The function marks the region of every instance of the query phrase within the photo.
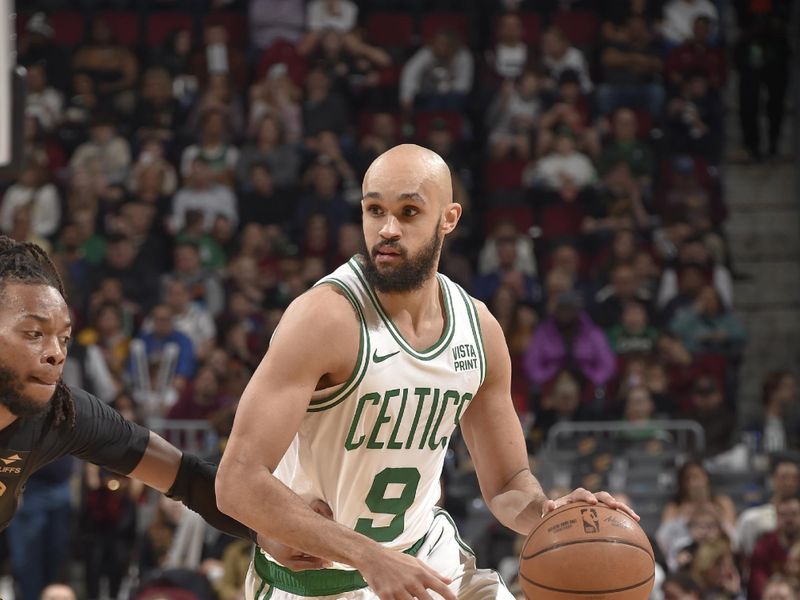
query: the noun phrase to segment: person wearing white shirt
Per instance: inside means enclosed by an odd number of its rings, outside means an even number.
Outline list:
[[[774,530],[776,526],[776,505],[784,499],[796,496],[800,488],[800,468],[795,461],[788,459],[779,459],[774,463],[770,480],[773,496],[768,503],[746,509],[740,515],[736,524],[737,537],[739,541],[739,549],[745,557],[749,558],[752,554],[757,539],[763,534]]]
[[[715,25],[718,20],[718,12],[714,3],[709,0],[671,0],[664,6],[663,13],[662,34],[666,41],[677,46],[693,37],[693,29],[695,20],[702,16],[706,17]]]
[[[179,233],[185,225],[187,211],[196,210],[202,213],[205,231],[210,231],[217,216],[221,215],[227,218],[235,228],[238,223],[238,212],[236,198],[229,187],[214,182],[211,170],[207,163],[201,158],[197,158],[192,161],[186,186],[180,189],[173,198],[172,206],[171,227],[175,233]]]
[[[472,56],[468,50],[464,48],[456,34],[446,29],[437,32],[429,43],[418,50],[403,67],[400,79],[400,104],[405,111],[411,110],[415,103],[432,104],[423,108],[438,109],[460,109],[458,98],[463,99],[472,87],[474,70],[474,64]]]
[[[45,66],[40,63],[35,63],[28,66],[26,77],[27,88],[25,100],[26,114],[37,118],[43,130],[49,133],[61,123],[64,100],[63,95],[57,89],[47,85],[46,72]]]
[[[588,64],[582,52],[571,45],[565,34],[557,27],[551,26],[544,33],[541,40],[542,62],[553,84],[558,81],[561,75],[566,71],[572,70],[577,74],[582,94],[587,94],[592,91],[593,86],[589,73]]]
[[[561,190],[566,184],[579,190],[595,182],[597,178],[596,171],[590,160],[583,154],[575,150],[575,143],[573,135],[566,131],[560,131],[555,142],[555,152],[547,155],[538,161],[532,171],[525,174],[524,178],[530,183],[534,184],[538,183],[551,190],[556,191]]]
[[[23,206],[30,206],[31,212],[31,229],[35,235],[45,238],[50,236],[56,232],[61,218],[61,205],[58,191],[55,185],[46,181],[45,172],[40,166],[31,163],[22,172],[18,181],[7,189],[4,195],[0,209],[0,227],[4,233],[10,233],[14,225],[14,216],[17,209]]]

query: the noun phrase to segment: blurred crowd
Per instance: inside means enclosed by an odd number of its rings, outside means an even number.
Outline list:
[[[745,153],[758,161],[779,155],[788,71],[787,6],[776,0],[495,0],[205,0],[78,0],[37,0],[18,4],[18,62],[27,68],[23,169],[16,180],[4,182],[0,218],[1,232],[45,246],[63,273],[76,327],[64,377],[141,423],[162,419],[207,421],[204,449],[212,459],[221,454],[241,394],[288,303],[362,248],[359,183],[371,161],[390,146],[409,141],[435,149],[449,165],[464,218],[443,249],[441,270],[491,308],[506,335],[513,363],[513,398],[534,458],[554,424],[579,420],[619,420],[641,424],[657,419],[689,418],[703,426],[706,459],[730,453],[741,439],[736,380],[748,334],[735,309],[733,282],[738,276],[723,227],[728,212],[719,168],[723,155],[723,90],[735,69]],[[65,564],[79,565],[81,597],[238,598],[251,547],[246,542],[212,539],[168,501],[150,502],[146,524],[142,489],[132,481],[66,460],[31,478],[22,508],[7,535],[11,567],[23,600],[36,600],[44,584],[64,576]],[[666,579],[655,592],[665,598],[793,600],[800,575],[798,464],[777,461],[770,502],[740,516],[730,500],[714,493],[701,463],[687,463],[677,476],[678,492],[653,535]],[[752,450],[779,455],[799,448],[796,379],[787,371],[764,376],[763,420],[745,425]],[[457,446],[448,462],[452,478],[471,467]],[[69,483],[81,479],[78,509]],[[736,38],[723,26],[735,20]]]

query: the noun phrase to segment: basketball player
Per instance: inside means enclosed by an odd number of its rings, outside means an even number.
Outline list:
[[[12,520],[26,482],[33,472],[56,459],[69,454],[140,480],[202,515],[211,525],[234,536],[248,538],[252,532],[217,510],[214,493],[215,467],[189,454],[184,454],[155,433],[128,421],[100,400],[82,390],[66,387],[61,377],[72,327],[60,277],[46,253],[37,245],[0,236],[0,411],[0,531]]]
[[[246,597],[251,600],[303,597],[364,598],[431,600],[431,591],[448,600],[512,597],[495,572],[477,569],[471,551],[462,543],[449,516],[435,507],[448,439],[459,422],[474,464],[486,504],[502,524],[527,535],[545,513],[568,502],[583,500],[632,511],[603,491],[595,495],[581,489],[549,502],[529,469],[523,434],[510,397],[510,359],[501,329],[486,307],[436,271],[444,236],[455,230],[462,208],[453,201],[449,169],[439,155],[415,145],[402,145],[385,152],[370,166],[363,183],[362,214],[367,256],[356,256],[294,302],[285,313],[267,353],[243,394],[217,477],[217,501],[222,510],[258,532],[310,556],[332,561],[331,568],[293,572],[259,548],[247,576]],[[308,507],[315,501],[330,506],[332,520],[325,519]]]

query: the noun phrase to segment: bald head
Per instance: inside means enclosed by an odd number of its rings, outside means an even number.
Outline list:
[[[426,148],[413,144],[402,144],[389,149],[374,160],[365,175],[362,189],[364,197],[385,196],[387,191],[391,190],[402,195],[418,195],[426,202],[435,202],[441,207],[453,202],[453,193],[450,169],[442,158],[436,153]]]

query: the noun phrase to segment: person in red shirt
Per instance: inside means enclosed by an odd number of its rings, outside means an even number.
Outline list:
[[[763,590],[771,576],[782,571],[790,548],[796,541],[800,540],[800,499],[796,496],[780,500],[776,507],[776,531],[762,535],[757,542],[752,555],[748,596],[749,600],[761,600]]]
[[[711,47],[708,40],[711,32],[711,22],[707,16],[700,16],[695,20],[693,28],[693,37],[671,51],[668,56],[665,65],[665,71],[668,82],[679,90],[685,82],[686,74],[694,72],[705,72],[711,90],[719,91],[725,82],[727,74],[727,64],[723,53],[720,48]]]

